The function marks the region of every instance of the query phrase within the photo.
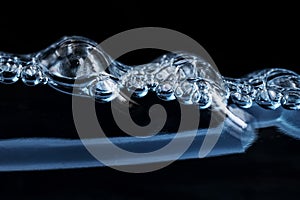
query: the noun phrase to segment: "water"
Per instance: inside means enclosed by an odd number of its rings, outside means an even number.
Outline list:
[[[61,92],[77,96],[93,98],[97,101],[103,103],[117,100],[126,101],[131,95],[135,98],[143,98],[150,92],[156,94],[161,100],[168,101],[178,100],[181,104],[196,106],[199,110],[208,109],[220,113],[224,116],[224,120],[216,126],[205,129],[199,129],[193,145],[180,159],[194,158],[198,157],[199,147],[205,142],[207,134],[212,136],[217,135],[217,127],[223,123],[220,138],[208,156],[212,156],[243,152],[252,145],[256,138],[256,130],[262,127],[277,126],[286,134],[296,138],[300,138],[300,123],[297,117],[300,107],[300,80],[299,75],[290,70],[275,68],[258,71],[237,79],[222,76],[214,67],[200,57],[183,52],[172,53],[164,55],[150,63],[136,66],[128,66],[114,60],[101,49],[96,42],[82,37],[65,37],[49,47],[39,52],[28,55],[17,55],[5,53],[0,53],[0,82],[4,84],[12,84],[20,80],[28,86],[35,86],[41,84],[46,84]],[[27,169],[39,169],[85,167],[98,165],[96,161],[88,155],[79,141],[63,141],[52,139],[32,139],[0,141],[0,146],[4,146],[14,154],[20,157],[20,163],[15,163],[8,157],[5,165],[0,164],[0,169],[7,170],[22,170],[22,164],[26,164]],[[145,139],[138,139],[133,137],[120,139],[112,139],[123,148],[139,152],[143,148],[159,146],[164,141],[170,140],[175,135],[167,134],[167,136],[155,136],[151,143]],[[37,160],[27,159],[20,154],[24,150],[41,157],[43,153],[49,158],[40,165]],[[81,156],[71,155],[72,162],[63,164],[56,154],[59,150],[61,155],[70,156],[70,149],[80,152]],[[39,143],[42,151],[34,151],[31,145]],[[5,151],[1,150],[0,154],[5,158]],[[125,158],[127,164],[132,161]],[[124,90],[129,91],[126,93],[120,92]],[[163,161],[166,156],[158,160]],[[140,159],[141,163],[147,162]]]
[[[120,95],[120,89],[125,88],[130,91],[137,97],[143,97],[150,91],[154,91],[159,98],[168,101],[176,99],[184,104],[198,104],[200,109],[207,109],[215,100],[212,96],[217,95],[222,103],[229,100],[243,108],[250,108],[254,102],[263,107],[269,109],[276,109],[281,106],[286,109],[298,110],[300,105],[300,82],[299,75],[289,70],[276,68],[262,70],[248,75],[239,79],[234,79],[221,76],[216,69],[199,57],[182,52],[174,53],[162,56],[151,63],[132,67],[123,64],[111,59],[96,43],[86,38],[80,37],[66,37],[42,51],[29,55],[17,55],[0,53],[0,82],[6,84],[14,83],[20,79],[27,85],[34,86],[42,83],[46,83],[58,90],[69,94],[93,97],[103,102],[111,101]]]

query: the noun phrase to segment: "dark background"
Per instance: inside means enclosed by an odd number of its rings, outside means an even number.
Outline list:
[[[195,39],[205,48],[214,60],[222,74],[226,76],[237,77],[258,69],[277,67],[281,67],[300,72],[299,50],[300,40],[299,21],[295,4],[266,5],[246,3],[242,5],[223,5],[216,3],[209,5],[201,4],[197,5],[187,1],[178,3],[171,2],[165,7],[162,3],[148,2],[121,5],[116,2],[111,5],[98,5],[87,2],[74,3],[66,7],[59,4],[45,2],[34,6],[24,6],[18,3],[1,7],[0,50],[15,53],[29,53],[43,49],[65,35],[81,35],[99,42],[122,31],[137,27],[152,26],[170,28],[181,32]],[[17,197],[24,199],[142,199],[169,198],[226,199],[265,199],[300,198],[300,142],[281,133],[274,128],[259,130],[259,139],[245,154],[185,161],[178,161],[159,171],[143,174],[130,174],[119,172],[109,168],[98,168],[28,172],[14,172],[0,173],[0,198],[6,199]],[[70,96],[59,93],[46,86],[30,88],[18,83],[14,85],[1,85],[0,108],[1,138],[18,137],[22,135],[60,133],[72,135],[76,134],[72,121]],[[124,62],[140,64],[155,56],[154,52],[144,55],[138,52],[124,59]]]

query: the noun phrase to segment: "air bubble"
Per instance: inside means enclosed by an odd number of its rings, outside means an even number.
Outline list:
[[[33,64],[29,64],[29,65],[24,67],[22,70],[21,74],[21,78],[24,84],[26,84],[28,86],[35,86],[41,83],[44,79],[41,71],[37,66]]]
[[[110,78],[111,77],[105,75],[101,75],[97,81],[90,86],[90,95],[98,101],[101,102],[109,102],[116,98],[118,96],[119,92],[119,88],[116,82]]]
[[[19,59],[15,57],[9,58],[11,57],[1,56],[0,57],[0,82],[6,84],[11,84],[16,82],[19,80],[20,72],[20,68],[21,68]]]

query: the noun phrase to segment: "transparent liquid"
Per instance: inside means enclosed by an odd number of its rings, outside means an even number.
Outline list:
[[[126,101],[132,95],[136,98],[143,98],[150,92],[155,93],[161,100],[170,101],[178,100],[181,104],[190,105],[195,105],[200,109],[211,109],[221,113],[226,117],[220,140],[209,156],[221,155],[240,152],[244,152],[254,142],[256,137],[255,130],[262,127],[277,126],[285,133],[296,138],[300,138],[300,123],[297,116],[300,108],[300,80],[299,75],[292,71],[278,68],[261,70],[238,79],[223,77],[218,71],[202,58],[184,52],[172,53],[164,55],[150,63],[136,66],[128,66],[111,59],[95,42],[83,37],[65,37],[44,50],[30,55],[16,55],[4,53],[0,53],[0,83],[11,84],[20,80],[28,86],[34,86],[40,84],[47,84],[57,90],[68,94],[93,98],[99,102],[109,102],[115,100]],[[85,151],[78,141],[72,141],[62,142],[51,139],[40,140],[43,151],[37,152],[50,156],[42,165],[35,164],[36,160],[22,158],[19,163],[6,166],[5,170],[14,169],[23,170],[18,165],[27,162],[30,169],[68,168],[75,167],[94,166],[96,162],[84,153],[80,156],[72,155],[71,157],[79,162],[68,163],[64,166],[60,165],[61,161],[54,153],[58,151],[55,145],[51,147],[47,145],[57,143],[68,157],[70,147],[74,148],[81,152]],[[171,133],[166,136],[154,136],[152,143],[147,143],[147,139],[139,139],[132,137],[115,140],[125,149],[131,149],[138,152],[143,148],[147,149],[147,145],[154,146],[173,137]],[[36,140],[30,139],[23,142],[19,140],[13,141],[0,141],[0,145],[4,146],[14,152],[27,150],[32,153],[31,144],[36,145]],[[181,159],[194,158],[198,157],[198,150],[196,144],[203,143],[206,133],[214,134],[214,130],[199,129],[195,144],[184,154]],[[121,90],[127,90],[130,94],[123,94]]]

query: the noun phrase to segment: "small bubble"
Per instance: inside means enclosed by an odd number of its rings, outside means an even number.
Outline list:
[[[0,82],[7,84],[11,84],[16,82],[19,80],[20,72],[21,64],[20,66],[20,61],[16,58],[5,57],[1,57],[0,64]]]
[[[21,72],[21,78],[24,84],[26,84],[28,86],[34,86],[40,84],[44,79],[41,70],[35,65],[29,64],[29,65],[24,67]]]

